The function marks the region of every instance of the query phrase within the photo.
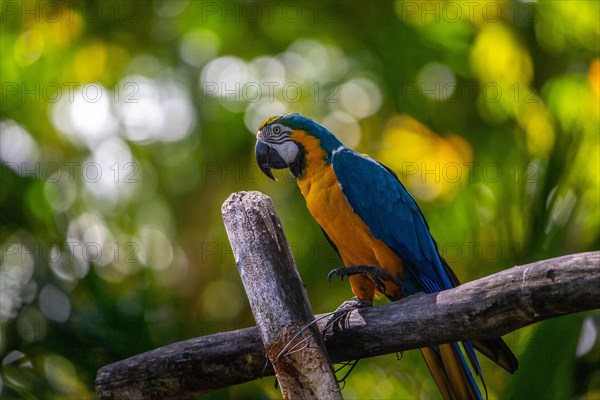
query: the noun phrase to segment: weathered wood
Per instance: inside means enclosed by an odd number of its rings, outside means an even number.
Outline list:
[[[281,224],[270,198],[259,192],[242,192],[232,194],[225,202],[222,208],[223,219],[239,272],[268,357],[274,369],[284,399],[342,399],[341,394],[321,336],[316,325],[303,330],[305,326],[315,319]],[[285,347],[292,342],[297,346]]]
[[[326,342],[331,358],[336,361],[389,353],[447,342],[498,337],[539,321],[571,313],[600,308],[600,251],[565,256],[515,267],[481,279],[461,285],[453,289],[433,294],[416,294],[401,301],[375,308],[352,311],[345,329]]]
[[[600,251],[563,256],[512,268],[440,293],[414,295],[400,301],[372,308],[356,310],[349,315],[343,330],[336,333],[325,342],[332,361],[339,362],[387,354],[452,341],[496,337],[542,320],[566,314],[600,308]],[[105,366],[97,373],[96,390],[100,399],[184,399],[216,389],[262,377],[266,354],[258,329],[254,327],[179,342]],[[264,375],[273,375],[271,366],[264,370]],[[319,329],[324,329],[325,320],[320,320]]]
[[[185,399],[220,388],[256,379],[262,375],[273,375],[273,369],[269,364],[265,370],[266,360],[265,351],[257,327],[238,330],[200,337],[168,345],[106,366],[99,370],[96,379],[96,393],[100,399],[122,400],[163,399]]]
[[[325,343],[333,363],[370,357],[423,347],[433,344],[461,340],[497,337],[539,321],[571,313],[600,308],[600,251],[563,256],[515,267],[437,294],[418,294],[390,304],[353,311],[343,331],[337,332]],[[96,382],[97,395],[102,399],[183,399],[216,389],[260,378],[265,364],[265,353],[258,329],[253,327],[179,342],[105,366],[99,371]],[[265,376],[274,374],[270,367],[263,372]],[[324,329],[325,319],[319,322],[320,329]]]

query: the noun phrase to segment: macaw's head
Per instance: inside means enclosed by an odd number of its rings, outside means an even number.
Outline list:
[[[316,152],[323,155],[328,163],[332,151],[343,145],[334,135],[325,128],[312,120],[298,114],[284,114],[284,115],[272,117],[264,121],[260,126],[257,133],[257,141],[255,151],[256,160],[262,172],[270,178],[276,181],[270,169],[279,169],[288,168],[296,178],[303,176],[307,157]]]

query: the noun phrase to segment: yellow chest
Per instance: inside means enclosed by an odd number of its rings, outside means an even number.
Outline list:
[[[332,167],[330,165],[321,167],[318,174],[310,175],[298,180],[298,185],[306,201],[307,207],[312,215],[336,246],[346,266],[359,264],[376,265],[393,270],[391,261],[398,258],[382,241],[374,238],[369,228],[351,208],[342,192]]]
[[[297,183],[306,201],[307,207],[314,218],[336,246],[345,266],[360,265],[373,265],[378,266],[395,276],[402,277],[403,273],[402,263],[399,257],[382,241],[374,238],[369,228],[351,208],[342,191],[332,166],[326,162],[326,155],[319,145],[318,140],[297,133],[294,139],[302,144],[305,150],[305,170],[303,176],[298,179]],[[355,295],[365,300],[372,300],[375,293],[375,287],[367,277],[357,275],[349,278]],[[397,298],[402,297],[396,288],[386,285],[386,293],[391,294]]]
[[[328,166],[320,169],[320,174],[308,176],[298,180],[298,185],[306,201],[307,207],[312,215],[336,246],[345,266],[360,265],[375,265],[398,277],[402,277],[403,273],[402,263],[399,257],[382,241],[374,238],[369,228],[351,208],[342,192],[332,167]],[[371,281],[362,276],[352,276],[350,280],[354,294],[359,297],[371,301],[375,293],[375,288]],[[397,298],[403,297],[397,288],[386,284],[386,293],[390,294]]]

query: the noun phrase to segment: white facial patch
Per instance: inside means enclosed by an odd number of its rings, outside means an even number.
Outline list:
[[[295,159],[297,155],[299,150],[297,145],[292,141],[289,140],[285,142],[280,144],[269,144],[272,148],[276,149],[279,154],[285,161],[288,165],[292,163]]]

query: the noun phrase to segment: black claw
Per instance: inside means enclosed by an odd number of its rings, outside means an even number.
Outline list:
[[[372,281],[374,282],[376,286],[378,291],[381,293],[385,293],[385,286],[384,284],[378,277],[374,276],[369,276]]]
[[[345,274],[346,270],[345,266],[340,268],[337,268],[330,271],[328,274],[327,278],[329,283],[330,283],[333,276],[340,276],[340,277],[342,281]]]

